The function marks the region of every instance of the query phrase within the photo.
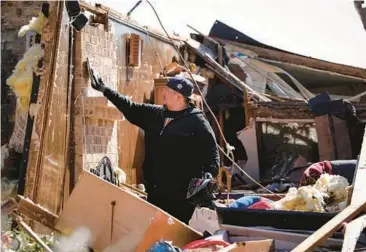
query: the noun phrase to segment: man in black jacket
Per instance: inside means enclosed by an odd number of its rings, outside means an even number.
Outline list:
[[[193,106],[190,101],[193,90],[193,84],[187,79],[180,77],[173,77],[168,80],[164,98],[166,104],[162,106],[134,102],[104,85],[103,81],[92,77],[92,87],[102,92],[124,115],[128,121],[144,130],[145,134],[145,158],[143,166],[143,173],[149,202],[155,205],[187,224],[194,212],[194,206],[189,203],[186,198],[189,182],[193,177],[201,177],[204,172],[208,172],[216,177],[219,166],[219,155],[215,137],[212,128],[201,111]]]

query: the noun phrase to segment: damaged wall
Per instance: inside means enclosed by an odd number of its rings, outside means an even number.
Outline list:
[[[68,140],[67,142],[68,130],[67,122],[68,114],[68,69],[69,33],[68,16],[64,7],[63,2],[52,1],[49,7],[49,17],[43,28],[41,40],[45,43],[45,52],[44,61],[45,71],[40,80],[37,102],[40,107],[36,115],[33,128],[37,138],[32,138],[29,153],[27,172],[25,196],[44,207],[53,213],[58,214],[62,208],[63,200],[68,197],[68,191],[65,187],[69,180],[67,173],[69,167],[66,157],[68,150]]]
[[[42,1],[1,1],[1,60],[2,64],[1,69],[1,145],[8,143],[14,126],[14,117],[16,105],[16,99],[15,95],[6,84],[6,80],[11,74],[16,64],[22,57],[25,52],[26,46],[26,37],[18,37],[17,35],[20,28],[24,25],[28,23],[31,18],[38,15],[42,5]]]
[[[84,166],[85,169],[95,168],[104,156],[108,156],[111,160],[113,166],[118,166],[117,131],[116,112],[112,107],[108,106],[107,99],[101,96],[103,95],[91,89],[86,63],[87,56],[95,69],[99,73],[106,84],[113,89],[117,89],[117,70],[116,61],[117,57],[116,44],[112,33],[104,31],[104,25],[99,25],[95,27],[90,25],[86,25],[81,32],[75,33],[75,70],[74,74],[75,90],[74,96],[75,102],[74,127],[75,164],[76,180]],[[89,87],[87,98],[82,96],[82,90]],[[83,125],[83,113],[84,112],[86,126]],[[84,131],[85,129],[86,143],[84,148]],[[84,102],[84,111],[82,105]]]
[[[75,143],[75,166],[76,178],[80,174],[82,167],[86,169],[95,168],[98,163],[105,155],[111,159],[113,165],[121,168],[127,173],[127,183],[141,182],[141,168],[144,157],[144,151],[143,132],[123,118],[122,114],[105,98],[91,89],[85,63],[88,56],[93,66],[101,75],[105,83],[110,87],[130,97],[135,102],[150,102],[153,97],[152,95],[154,80],[162,69],[154,51],[154,47],[163,65],[167,65],[175,54],[173,46],[152,36],[148,37],[141,27],[130,25],[123,21],[117,21],[109,19],[111,32],[104,31],[104,25],[86,26],[81,32],[76,34],[75,45],[75,121],[74,125]],[[129,59],[127,52],[127,42],[129,34],[139,35],[142,42],[140,46],[140,66],[126,67]],[[83,134],[82,121],[83,117],[81,93],[83,88],[88,88],[88,97],[84,98],[84,112],[86,116],[86,153],[84,157]]]

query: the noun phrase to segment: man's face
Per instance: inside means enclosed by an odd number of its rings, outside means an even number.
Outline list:
[[[179,100],[183,98],[183,96],[179,93],[172,89],[168,87],[165,87],[164,98],[164,104],[169,108],[177,104]]]

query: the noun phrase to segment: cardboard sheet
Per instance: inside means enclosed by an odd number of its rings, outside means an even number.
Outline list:
[[[145,251],[157,241],[161,239],[171,240],[175,246],[182,246],[194,240],[202,238],[201,234],[195,231],[175,218],[158,208],[141,199],[135,195],[103,180],[87,171],[84,171],[77,183],[63,211],[62,211],[56,224],[56,228],[64,232],[69,234],[78,228],[83,227],[91,231],[91,238],[88,245],[96,251],[101,251],[110,245],[116,244],[121,246],[119,251]],[[112,207],[111,202],[115,201],[113,220],[112,219]],[[113,223],[113,231],[110,229]]]

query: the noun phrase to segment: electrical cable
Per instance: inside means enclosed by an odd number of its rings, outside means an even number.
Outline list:
[[[275,193],[271,191],[262,185],[247,173],[235,162],[234,157],[232,150],[233,147],[228,144],[215,115],[207,103],[205,99],[202,99],[208,110],[213,117],[214,120],[218,127],[219,132],[222,138],[223,139],[227,149],[227,154],[217,143],[217,145],[219,149],[233,164],[239,170],[252,181],[260,187],[272,194],[274,194]],[[156,16],[161,27],[172,44],[183,62],[186,69],[189,69],[187,63],[174,42],[170,36],[169,35],[161,21],[159,16],[152,4],[151,4],[149,0],[145,0],[150,6],[154,12]],[[203,98],[203,95],[197,83],[190,72],[191,71],[187,71],[197,88],[199,93]]]
[[[164,68],[162,64],[161,60],[154,46],[149,33],[148,29],[145,27],[146,33],[148,37],[150,43],[155,53],[155,55],[159,62],[160,66],[163,72]]]

